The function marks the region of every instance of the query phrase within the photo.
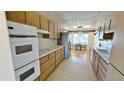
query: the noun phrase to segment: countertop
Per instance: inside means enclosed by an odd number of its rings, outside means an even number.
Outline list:
[[[97,48],[94,48],[93,46],[93,48],[104,60],[108,65],[109,63],[110,53],[106,50],[101,50]]]
[[[59,45],[55,46],[46,48],[41,48],[39,51],[39,58],[43,57],[47,55],[60,49],[64,47],[65,46]]]

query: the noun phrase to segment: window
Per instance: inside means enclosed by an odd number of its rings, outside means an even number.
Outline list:
[[[79,32],[70,32],[69,35],[69,40],[71,43],[72,44],[81,44],[85,45],[86,44],[87,46],[88,42],[88,39],[89,33]]]

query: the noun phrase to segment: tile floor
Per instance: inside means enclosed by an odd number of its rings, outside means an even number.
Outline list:
[[[91,66],[91,63],[89,61],[89,53],[86,51],[77,51],[73,50],[71,51],[71,55],[68,59],[62,60],[64,61],[60,63],[60,64],[54,71],[46,80],[51,81],[95,81],[97,80],[94,72]]]

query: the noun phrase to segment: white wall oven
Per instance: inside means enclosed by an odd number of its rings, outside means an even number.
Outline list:
[[[16,80],[23,81],[27,80],[31,81],[36,79],[39,76],[40,72],[39,59],[38,61],[39,55],[38,41],[37,32],[37,28],[35,27],[26,25],[13,22],[8,21],[8,27],[10,39],[11,51],[13,60],[14,68],[15,72]]]

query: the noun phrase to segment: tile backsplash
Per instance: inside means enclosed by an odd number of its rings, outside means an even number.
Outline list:
[[[96,34],[94,43],[94,47],[99,48],[99,45],[101,42],[101,47],[100,48],[102,48],[107,49],[110,54],[112,47],[112,40],[104,40],[100,41],[98,38],[98,34]]]
[[[56,46],[57,44],[57,40],[47,38],[43,38],[42,35],[43,34],[38,34],[38,39],[39,45],[39,49],[44,48],[53,47],[51,46]]]
[[[112,40],[105,40],[104,42],[103,40],[102,46],[106,48],[109,52],[111,52],[112,44]]]

